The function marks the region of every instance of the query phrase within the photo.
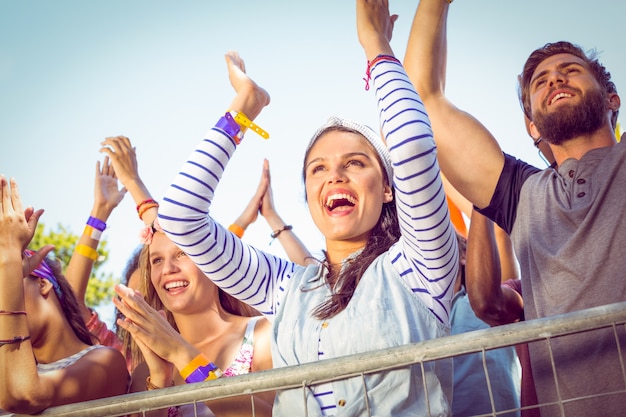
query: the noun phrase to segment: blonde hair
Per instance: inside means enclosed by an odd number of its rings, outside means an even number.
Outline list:
[[[138,290],[149,305],[157,311],[163,310],[166,315],[166,319],[175,330],[179,331],[172,312],[167,309],[159,297],[151,280],[150,245],[144,245],[139,254],[139,262],[140,284]],[[218,288],[219,303],[222,309],[231,314],[244,317],[252,317],[261,315],[257,310],[228,294],[220,288]],[[144,359],[140,349],[128,332],[123,332],[122,341],[126,350],[130,355],[131,366],[134,370]]]

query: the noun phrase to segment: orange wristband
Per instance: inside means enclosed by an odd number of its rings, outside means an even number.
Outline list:
[[[245,229],[244,229],[240,226],[234,223],[228,227],[228,230],[235,234],[237,236],[241,239],[243,237]]]

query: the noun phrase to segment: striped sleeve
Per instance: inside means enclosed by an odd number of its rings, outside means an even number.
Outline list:
[[[454,282],[458,269],[458,247],[455,232],[450,219],[436,154],[436,148],[430,123],[423,104],[401,65],[390,61],[379,61],[371,70],[380,116],[381,128],[391,155],[394,172],[393,182],[402,238],[389,250],[392,264],[426,306],[444,323],[448,324]]]
[[[211,218],[209,211],[215,190],[230,158],[237,147],[232,138],[219,128],[213,128],[206,135],[186,161],[166,192],[159,209],[159,223],[168,237],[181,248],[214,283],[230,294],[255,308],[266,315],[272,315],[276,312],[285,283],[300,266],[256,249],[246,244]]]

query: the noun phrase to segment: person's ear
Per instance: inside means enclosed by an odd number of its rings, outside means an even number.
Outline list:
[[[38,278],[39,282],[39,286],[40,294],[44,296],[45,297],[47,297],[54,288],[51,282],[47,279],[42,278]]]
[[[618,94],[614,93],[608,95],[608,103],[609,109],[615,112],[615,111],[619,110],[619,109],[621,105],[621,100]]]
[[[386,183],[384,185],[384,197],[383,202],[386,203],[393,201],[393,191],[391,186]]]
[[[538,130],[534,122],[530,121],[528,123],[528,129],[527,127],[528,132],[533,139],[536,140],[540,139],[542,135],[541,134]]]

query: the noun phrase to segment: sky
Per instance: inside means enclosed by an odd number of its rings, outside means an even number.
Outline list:
[[[373,91],[364,91],[365,57],[355,31],[355,0],[285,1],[281,0],[222,2],[203,0],[53,0],[0,0],[0,174],[17,179],[24,204],[46,209],[40,221],[49,229],[62,225],[80,235],[93,205],[93,185],[96,161],[103,159],[99,143],[107,136],[126,135],[137,149],[140,175],[158,201],[181,165],[207,130],[224,114],[234,94],[227,77],[224,53],[231,49],[239,52],[251,77],[270,92],[271,102],[255,122],[271,134],[269,141],[249,132],[228,167],[212,204],[212,216],[228,226],[245,207],[257,186],[264,157],[270,161],[274,201],[281,216],[315,254],[325,245],[307,211],[300,174],[305,145],[314,131],[332,114],[377,126],[378,120]],[[451,5],[448,23],[448,56],[447,95],[456,105],[478,118],[495,135],[504,151],[541,167],[545,166],[526,133],[517,94],[517,77],[529,53],[548,42],[568,40],[588,50],[594,48],[612,76],[619,92],[626,88],[623,22],[626,6],[623,2],[568,0],[456,0]],[[103,269],[119,277],[133,249],[139,244],[138,236],[141,226],[131,196],[127,195],[110,217],[104,236],[111,254]],[[417,1],[390,1],[390,11],[399,15],[391,44],[397,57],[403,57]],[[277,255],[285,255],[278,242],[271,244],[269,227],[260,218],[243,235],[246,241]],[[99,310],[108,321],[112,307],[108,305]]]

